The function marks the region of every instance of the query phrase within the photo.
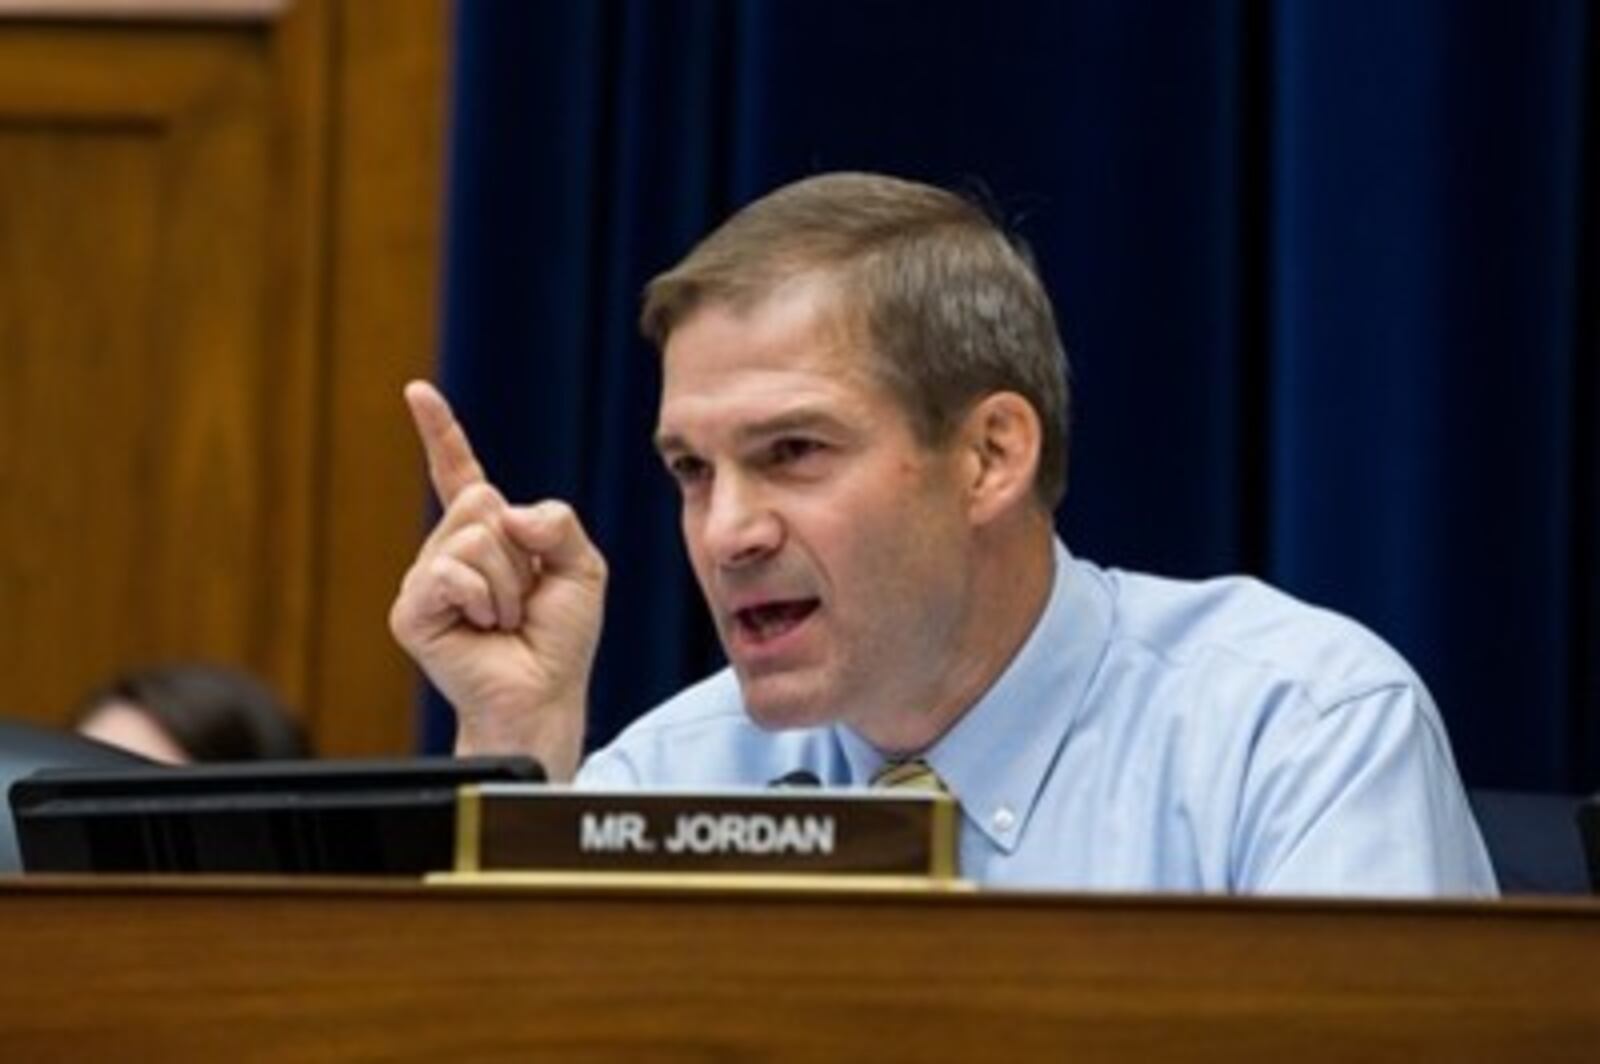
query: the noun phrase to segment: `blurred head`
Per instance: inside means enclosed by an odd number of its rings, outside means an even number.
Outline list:
[[[787,282],[808,273],[828,276],[840,297],[834,311],[837,327],[854,335],[872,370],[903,409],[922,443],[943,445],[964,413],[983,395],[1003,391],[1018,393],[1035,409],[1043,432],[1034,495],[1052,512],[1065,492],[1069,403],[1065,360],[1051,304],[1025,248],[1008,236],[980,207],[948,191],[901,179],[865,173],[834,173],[800,180],[746,206],[695,247],[681,263],[652,280],[646,288],[640,328],[663,351],[675,329],[699,309],[714,303],[735,311],[748,310]]]
[[[162,762],[173,763],[303,758],[310,755],[309,745],[297,720],[265,685],[241,671],[210,665],[184,664],[136,671],[123,675],[87,697],[76,712],[75,727],[82,734]]]

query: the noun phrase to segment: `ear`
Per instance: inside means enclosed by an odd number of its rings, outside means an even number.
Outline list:
[[[975,525],[987,524],[1031,498],[1040,459],[1042,429],[1038,414],[1027,400],[1015,392],[996,392],[985,396],[974,405],[963,420],[960,432],[968,472],[969,514]]]

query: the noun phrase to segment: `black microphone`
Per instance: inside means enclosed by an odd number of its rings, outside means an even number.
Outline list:
[[[770,781],[767,786],[773,788],[821,787],[821,779],[814,773],[805,769],[797,769]]]

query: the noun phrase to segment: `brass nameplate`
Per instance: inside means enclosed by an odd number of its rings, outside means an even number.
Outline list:
[[[956,874],[956,805],[948,795],[929,792],[846,790],[589,791],[549,785],[486,784],[462,787],[458,801],[456,873],[528,872],[772,874],[954,878]]]

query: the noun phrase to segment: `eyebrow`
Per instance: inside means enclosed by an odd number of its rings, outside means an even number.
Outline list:
[[[843,430],[848,426],[836,416],[818,409],[803,408],[784,412],[736,429],[735,440],[742,445],[788,433],[821,430]],[[663,455],[693,450],[681,435],[670,432],[659,432],[654,441],[657,451]]]

